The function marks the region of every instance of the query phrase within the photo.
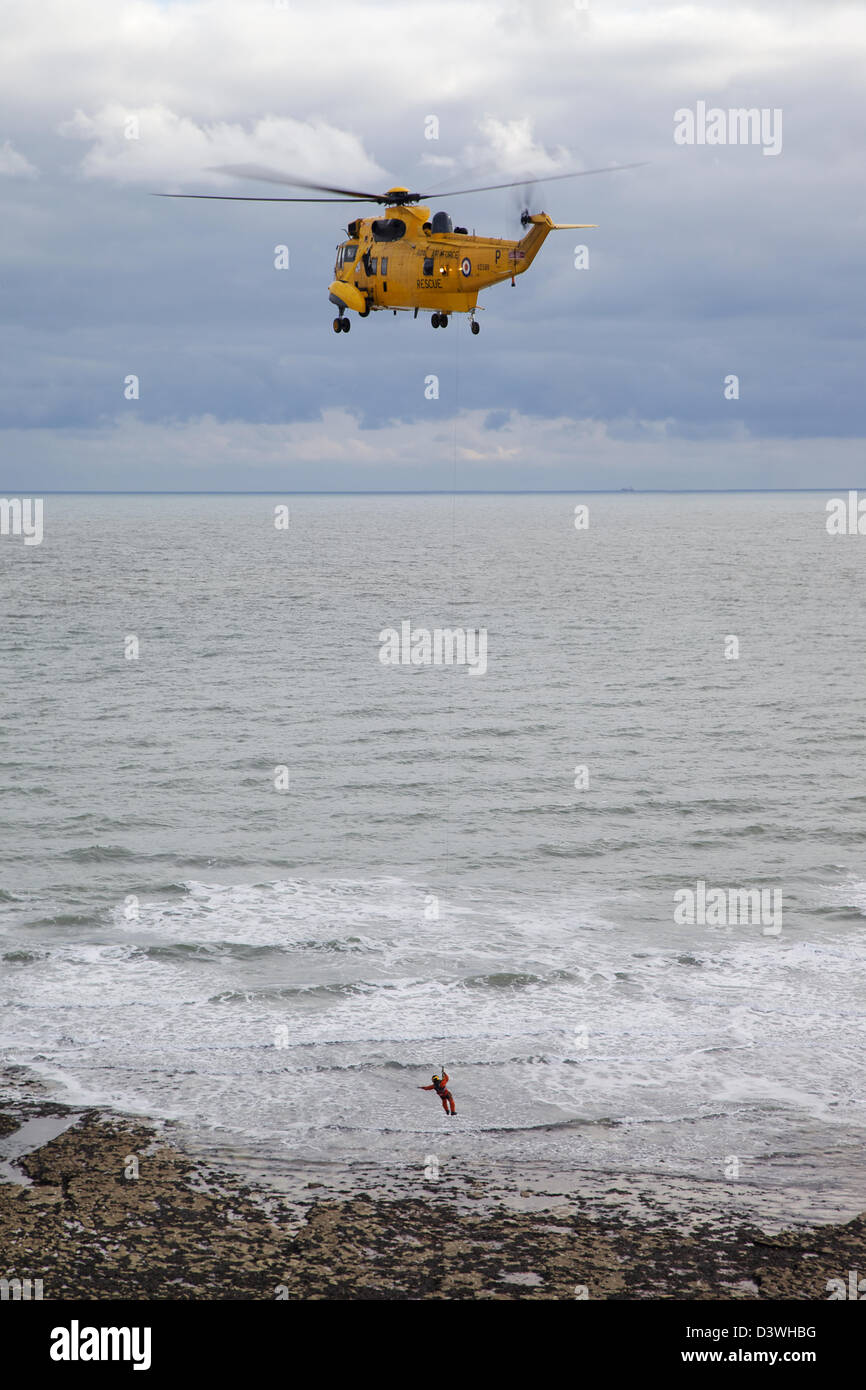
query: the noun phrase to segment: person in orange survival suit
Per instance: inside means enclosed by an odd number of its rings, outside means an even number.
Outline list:
[[[435,1090],[441,1101],[446,1114],[449,1114],[449,1104],[450,1106],[450,1115],[456,1115],[455,1103],[451,1091],[447,1089],[448,1075],[443,1068],[442,1078],[435,1074],[432,1078],[432,1085],[419,1087],[426,1091]]]

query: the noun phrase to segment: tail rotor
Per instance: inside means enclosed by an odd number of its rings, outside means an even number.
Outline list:
[[[516,225],[524,229],[530,225],[531,217],[530,208],[538,203],[539,193],[539,181],[527,174],[522,183],[513,190],[510,200],[510,215],[509,220],[512,226]]]

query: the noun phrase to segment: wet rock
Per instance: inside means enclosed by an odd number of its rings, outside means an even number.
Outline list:
[[[866,1267],[866,1226],[863,1219],[769,1236],[754,1227],[698,1225],[687,1235],[664,1216],[641,1221],[614,1205],[588,1202],[576,1194],[570,1208],[559,1193],[544,1211],[508,1211],[482,1181],[473,1178],[467,1211],[444,1186],[387,1195],[337,1193],[319,1182],[305,1200],[305,1218],[299,1223],[272,1193],[260,1193],[226,1172],[206,1170],[146,1125],[87,1111],[59,1135],[19,1160],[32,1186],[0,1182],[0,1276],[42,1278],[45,1299],[308,1299],[317,1300],[514,1299],[827,1299],[827,1281]],[[62,1107],[5,1111],[5,1134],[36,1114],[62,1115]]]

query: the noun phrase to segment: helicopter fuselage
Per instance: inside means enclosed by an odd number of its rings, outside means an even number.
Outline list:
[[[348,240],[338,246],[334,280],[329,288],[329,297],[342,313],[351,308],[365,318],[373,310],[429,310],[442,315],[474,312],[480,290],[513,277],[527,270],[550,230],[556,226],[545,212],[528,218],[529,231],[520,241],[470,235],[464,228],[453,229],[448,214],[438,213],[431,224],[429,207],[399,205],[386,208],[382,218],[360,218],[348,224]]]

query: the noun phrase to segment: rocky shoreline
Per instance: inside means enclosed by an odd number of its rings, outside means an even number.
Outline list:
[[[556,1194],[516,1210],[476,1178],[466,1178],[458,1199],[451,1184],[414,1181],[411,1194],[396,1184],[388,1196],[309,1182],[302,1207],[191,1158],[149,1123],[40,1101],[0,1102],[0,1148],[7,1155],[0,1181],[0,1278],[41,1280],[45,1300],[469,1299],[573,1299],[828,1300],[828,1280],[848,1280],[849,1271],[866,1271],[866,1219],[768,1232],[744,1220],[680,1222],[664,1211],[637,1217],[626,1201],[597,1203],[572,1193],[571,1202]]]

